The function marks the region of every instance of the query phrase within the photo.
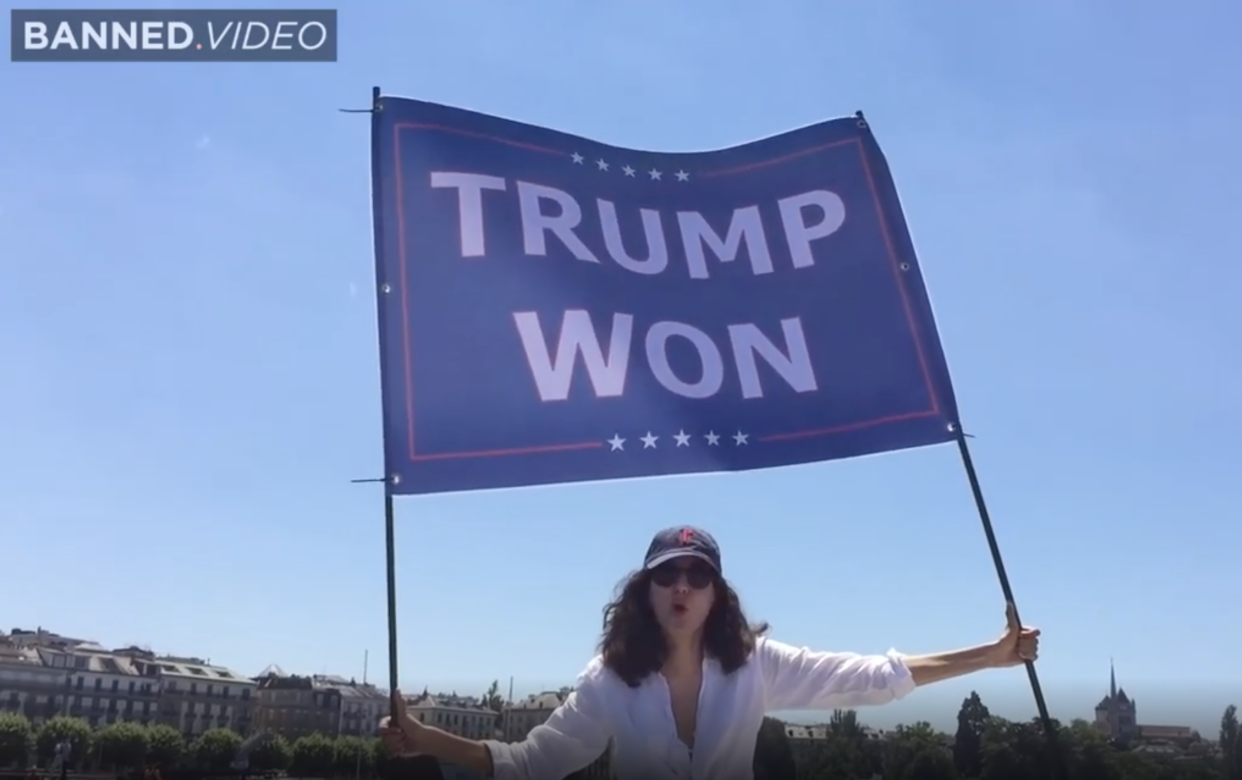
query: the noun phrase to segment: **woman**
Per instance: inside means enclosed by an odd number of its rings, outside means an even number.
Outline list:
[[[426,725],[407,714],[400,692],[394,692],[395,724],[385,717],[380,734],[392,755],[426,754],[500,780],[562,780],[611,750],[613,774],[620,779],[687,778],[694,780],[750,780],[758,730],[767,711],[824,710],[883,704],[903,697],[916,687],[981,670],[1018,665],[1036,658],[1039,632],[1018,624],[1012,604],[1008,610],[1008,627],[1000,640],[966,650],[922,656],[882,655],[818,652],[797,648],[765,638],[766,626],[752,626],[745,619],[736,593],[723,577],[720,551],[713,537],[698,528],[682,527],[662,531],[652,540],[643,567],[625,581],[616,600],[606,607],[600,653],[579,676],[575,690],[548,720],[520,743],[467,740]]]

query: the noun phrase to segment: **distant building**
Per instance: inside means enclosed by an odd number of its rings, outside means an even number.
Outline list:
[[[1182,726],[1143,725],[1138,723],[1136,702],[1116,682],[1115,669],[1110,662],[1110,684],[1109,693],[1095,708],[1095,728],[1110,739],[1123,744],[1142,744],[1151,750],[1165,745],[1172,752],[1185,749],[1201,741],[1200,735],[1193,728]]]
[[[336,689],[317,684],[314,677],[286,674],[278,667],[270,666],[257,679],[257,706],[255,712],[256,728],[274,733],[291,740],[314,733],[336,736],[340,727],[341,695]]]
[[[335,689],[339,694],[339,718],[338,733],[347,736],[377,736],[379,722],[389,711],[389,695],[372,685],[349,680],[333,675],[317,675],[312,679],[321,687]]]
[[[407,698],[408,711],[422,722],[469,739],[490,739],[495,737],[499,714],[483,706],[479,700],[472,697],[461,697],[454,694],[431,694],[425,691],[421,695]]]
[[[40,627],[32,631],[14,627],[6,637],[12,644],[22,647],[40,647],[65,648],[85,644],[95,644],[91,641],[67,637],[46,630]]]
[[[158,713],[160,685],[158,677],[144,673],[146,669],[139,664],[150,654],[135,648],[129,649],[130,654],[111,652],[94,643],[81,643],[71,646],[38,647],[38,652],[46,665],[63,671],[67,678],[69,702],[66,715],[87,720],[93,728],[123,721],[135,721],[145,724],[153,723]]]
[[[817,744],[821,744],[828,738],[829,728],[825,725],[799,725],[786,723],[785,728],[786,736],[795,760],[800,762],[804,760]]]
[[[36,648],[15,644],[8,636],[0,636],[0,712],[22,714],[31,720],[36,726],[51,718],[64,713],[67,699],[67,679],[64,669],[50,668],[44,664]]]
[[[158,657],[148,649],[133,647],[110,650],[92,641],[66,637],[40,628],[34,631],[18,629],[0,637],[0,711],[23,712],[37,725],[56,714],[80,718],[96,728],[119,722],[170,725],[189,737],[215,727],[231,728],[245,734],[250,730],[253,682],[225,668],[192,658]]]
[[[160,699],[158,722],[176,728],[189,738],[213,728],[229,728],[248,736],[253,728],[253,715],[255,682],[229,669],[209,663],[201,659],[170,656],[154,656],[136,661],[144,674],[160,681]]]
[[[1136,703],[1130,699],[1123,688],[1119,689],[1116,683],[1115,669],[1110,662],[1110,686],[1108,695],[1102,699],[1095,709],[1095,727],[1103,734],[1111,739],[1121,742],[1128,742],[1137,737]]]
[[[568,697],[570,689],[566,688],[557,691],[546,691],[506,705],[502,713],[501,722],[502,737],[505,741],[514,742],[523,740],[535,726],[543,724],[551,715]]]

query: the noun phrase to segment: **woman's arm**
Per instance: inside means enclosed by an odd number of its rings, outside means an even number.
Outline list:
[[[577,687],[562,705],[555,710],[546,722],[532,729],[526,739],[517,743],[490,741],[482,743],[488,755],[485,776],[501,780],[560,780],[590,765],[608,749],[610,736],[608,715],[605,711],[605,681],[601,679],[602,664],[593,675],[590,668],[579,678]]]
[[[902,659],[910,672],[916,686],[922,686],[937,682],[996,667],[997,647],[994,643],[956,651],[920,656],[908,656]]]
[[[1007,604],[1007,629],[998,641],[963,650],[920,656],[902,656],[892,651],[884,656],[815,652],[761,638],[756,650],[763,674],[769,710],[830,709],[882,704],[901,698],[917,687],[987,669],[1012,667],[1037,659],[1040,631],[1021,625],[1013,604]]]
[[[1000,639],[992,643],[962,650],[931,655],[908,657],[904,659],[917,685],[924,685],[987,669],[1009,667],[1035,661],[1038,655],[1040,630],[1021,625],[1015,605],[1009,602],[1006,606],[1006,629]]]
[[[605,710],[607,680],[603,666],[597,658],[578,679],[577,687],[545,723],[534,728],[523,742],[507,743],[493,740],[479,741],[463,738],[412,720],[403,710],[400,714],[401,729],[384,728],[383,733],[386,744],[394,754],[414,753],[423,754],[470,769],[483,776],[504,780],[559,780],[588,766],[602,755],[609,745],[611,720]],[[395,703],[404,710],[404,702],[398,698]]]
[[[485,777],[492,777],[494,773],[491,754],[484,742],[463,738],[430,726],[425,726],[420,735],[418,748],[420,753],[431,755],[442,761],[459,765]]]
[[[862,655],[851,653],[817,652],[762,638],[755,649],[765,688],[766,707],[770,711],[795,710],[823,710],[883,704],[904,697],[916,687],[915,677],[903,658],[894,652],[884,655]]]

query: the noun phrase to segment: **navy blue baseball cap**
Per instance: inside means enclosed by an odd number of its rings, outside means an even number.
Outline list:
[[[688,557],[699,559],[711,565],[718,573],[722,573],[720,549],[715,539],[707,532],[698,528],[687,526],[679,526],[662,530],[655,535],[647,551],[644,568],[650,570],[677,558]]]

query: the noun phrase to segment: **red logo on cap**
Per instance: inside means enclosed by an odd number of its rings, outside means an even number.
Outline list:
[[[680,531],[679,540],[682,545],[691,545],[693,538],[693,531],[687,528]]]

